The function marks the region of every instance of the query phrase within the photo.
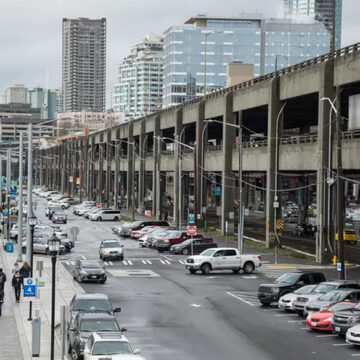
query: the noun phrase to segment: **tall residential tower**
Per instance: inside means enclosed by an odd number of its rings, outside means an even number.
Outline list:
[[[106,54],[106,18],[98,19],[78,18],[80,19],[63,19],[62,30],[62,79],[63,101],[63,111],[81,111],[83,110],[100,112],[105,110]]]

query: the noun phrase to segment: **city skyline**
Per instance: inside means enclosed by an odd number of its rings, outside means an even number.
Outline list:
[[[117,69],[122,60],[127,54],[132,45],[142,39],[145,34],[150,32],[161,33],[174,24],[183,23],[189,17],[200,14],[228,16],[233,14],[231,9],[237,8],[236,15],[257,10],[265,17],[281,17],[283,0],[275,0],[271,2],[260,0],[252,2],[230,0],[219,4],[213,4],[200,0],[194,4],[189,1],[186,6],[179,7],[160,0],[155,3],[143,4],[139,7],[137,1],[121,6],[113,2],[108,2],[99,8],[99,1],[93,0],[86,2],[82,0],[76,2],[64,1],[56,1],[50,6],[45,0],[37,1],[39,15],[32,11],[32,18],[25,16],[27,7],[34,8],[34,1],[21,2],[25,11],[18,12],[13,4],[4,0],[0,0],[0,4],[4,10],[0,15],[0,41],[7,56],[0,59],[0,93],[7,86],[18,83],[23,83],[30,88],[38,86],[45,87],[47,77],[51,88],[61,88],[61,23],[63,17],[75,18],[80,17],[98,18],[103,17],[107,18],[107,77],[106,82],[107,92],[106,96],[107,100],[106,109],[110,106],[111,92],[117,77]],[[348,0],[343,2],[343,18],[342,47],[357,41],[357,34],[360,27],[357,23],[356,14],[356,9],[360,7],[360,2],[353,0]],[[13,22],[19,24],[16,28],[12,26]],[[157,21],[153,22],[155,16]],[[31,32],[26,30],[32,28]]]

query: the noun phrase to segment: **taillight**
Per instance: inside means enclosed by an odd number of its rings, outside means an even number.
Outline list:
[[[261,255],[258,255],[258,259],[261,261],[262,258]]]

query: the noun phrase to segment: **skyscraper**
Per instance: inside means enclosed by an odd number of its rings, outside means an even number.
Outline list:
[[[128,117],[141,116],[161,108],[162,98],[163,68],[163,63],[162,59],[163,53],[163,44],[161,36],[154,34],[148,34],[142,41],[132,47],[130,55],[125,58],[119,66],[118,71],[118,83],[114,86],[113,97],[113,110],[116,112],[122,112]]]
[[[3,104],[17,103],[18,104],[26,104],[27,102],[27,88],[22,84],[15,84],[15,85],[7,87],[4,91],[3,96]]]
[[[254,77],[275,71],[275,59],[278,58],[277,69],[309,59],[328,52],[330,43],[330,35],[323,24],[315,21],[303,23],[296,22],[291,19],[263,19],[256,16],[247,15],[241,18],[228,18],[199,16],[191,18],[182,25],[173,26],[164,32],[164,48],[163,107],[167,107],[191,100],[204,94],[204,82],[206,73],[206,92],[226,86],[227,70],[227,64],[234,62],[240,62],[254,65]]]
[[[62,79],[63,101],[63,111],[80,111],[84,110],[93,111],[105,111],[105,105],[106,45],[106,18],[98,19],[78,18],[80,19],[63,19],[62,30]]]
[[[284,0],[284,14],[286,17],[291,16],[295,18],[297,17],[300,18],[306,16],[310,17],[314,19],[322,22],[330,33],[332,32],[333,24],[333,12],[334,0]],[[339,49],[341,46],[341,37],[342,15],[342,0],[335,0],[335,49]]]

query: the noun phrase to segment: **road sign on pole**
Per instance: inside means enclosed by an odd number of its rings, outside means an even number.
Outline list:
[[[187,226],[187,234],[190,236],[195,236],[197,233],[197,227],[192,225],[191,226]]]
[[[23,296],[26,297],[36,297],[36,286],[35,282],[33,278],[24,278],[23,291]]]
[[[188,222],[190,223],[194,223],[195,222],[195,218],[194,214],[189,214],[188,217]]]

